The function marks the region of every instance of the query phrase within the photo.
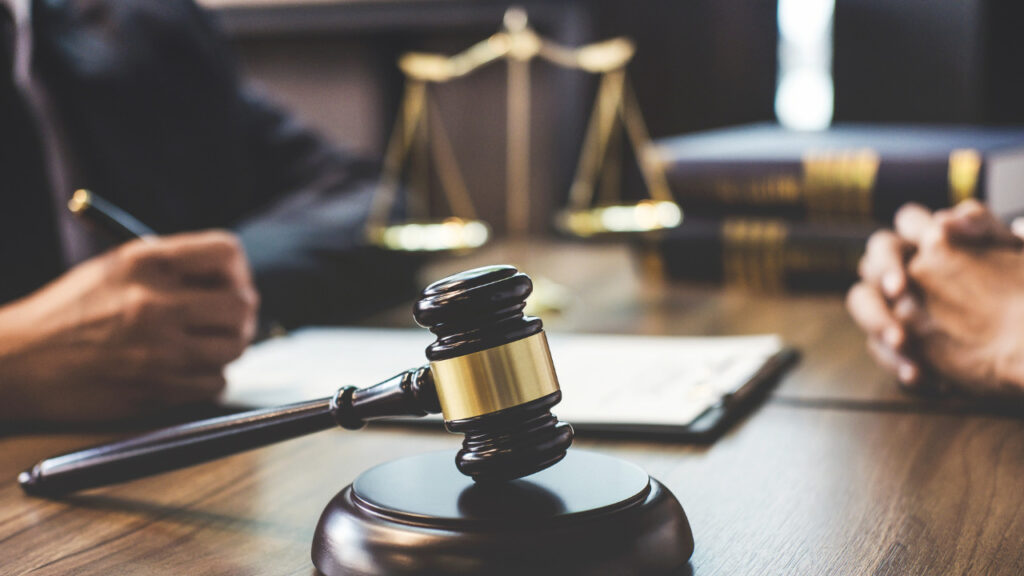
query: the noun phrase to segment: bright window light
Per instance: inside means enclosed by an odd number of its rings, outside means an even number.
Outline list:
[[[835,0],[779,0],[778,9],[779,44],[778,48],[779,64],[775,109],[777,120],[785,127],[798,130],[825,130],[831,123],[834,110],[834,94],[832,74],[832,25]]]

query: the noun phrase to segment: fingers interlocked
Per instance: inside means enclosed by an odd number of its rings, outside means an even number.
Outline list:
[[[867,348],[878,363],[896,376],[903,385],[916,388],[922,381],[924,361],[915,350],[915,342],[931,333],[933,323],[928,313],[927,296],[915,288],[914,277],[931,262],[947,257],[951,246],[1000,246],[1018,248],[1022,247],[1022,240],[979,202],[969,199],[952,208],[933,213],[920,205],[909,204],[901,208],[894,217],[894,230],[880,230],[871,236],[859,266],[860,280],[847,294],[847,307],[854,320],[867,335]]]

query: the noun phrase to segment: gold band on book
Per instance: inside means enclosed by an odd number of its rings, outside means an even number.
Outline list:
[[[548,395],[560,389],[545,335],[543,331],[529,337],[492,348],[453,358],[432,362],[431,368],[445,421],[460,420],[479,416],[526,403]]]
[[[726,283],[765,292],[779,292],[784,289],[785,243],[788,232],[784,222],[772,220],[726,219],[722,224],[723,268],[723,276]]]
[[[797,206],[801,204],[803,187],[801,175],[783,171],[783,172],[739,178],[735,177],[717,178],[710,182],[710,191],[713,199],[720,204],[746,206]]]
[[[869,148],[847,150],[828,150],[812,151],[805,154],[802,161],[803,173],[803,201],[809,215],[813,217],[868,218],[873,213],[873,196],[880,160],[879,153]]]
[[[950,153],[948,167],[949,197],[950,205],[954,206],[964,200],[976,197],[979,177],[982,161],[982,155],[975,149],[955,149]]]

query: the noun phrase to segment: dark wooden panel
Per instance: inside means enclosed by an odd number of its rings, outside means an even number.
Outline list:
[[[1019,103],[1024,92],[1024,77],[1019,66],[1024,50],[1019,31],[1024,20],[1024,6],[1013,0],[907,0],[900,2],[881,0],[837,0],[834,21],[835,120],[840,121],[880,122],[913,122],[1022,123],[1024,119]]]
[[[980,29],[980,9],[983,0],[913,0],[896,3],[883,0],[838,0],[836,4],[834,31],[835,119],[841,121],[894,122],[983,122],[980,97],[983,76]]]
[[[634,38],[638,51],[630,69],[639,102],[655,138],[687,132],[743,123],[774,120],[774,101],[777,71],[777,0],[646,0],[642,2],[624,2],[620,0],[593,0],[599,37],[625,35]]]

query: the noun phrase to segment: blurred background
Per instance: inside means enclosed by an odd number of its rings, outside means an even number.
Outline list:
[[[378,0],[201,0],[201,4],[218,14],[249,74],[271,94],[338,144],[381,157],[397,113],[405,79],[395,63],[404,52],[417,51],[455,54],[498,31],[509,2],[490,1]],[[632,2],[602,1],[521,2],[538,34],[572,47],[625,34],[637,43],[637,54],[629,69],[652,137],[660,137],[750,121],[773,119],[777,69],[777,2],[741,0],[678,2],[663,0]],[[532,69],[532,123],[536,128],[532,135],[532,226],[539,229],[550,225],[551,216],[567,195],[597,86],[597,77],[580,72],[568,71],[538,62]],[[502,66],[493,66],[439,90],[438,105],[468,187],[482,218],[500,229],[504,204],[503,179],[493,179],[505,170],[506,75]]]
[[[813,272],[793,281],[786,271],[759,271],[758,287],[843,288],[851,281],[864,237],[888,221],[899,200],[918,200],[939,208],[956,194],[941,190],[942,201],[929,201],[925,193],[894,197],[892,210],[870,198],[849,201],[869,204],[851,218],[847,207],[839,211],[843,225],[826,240],[821,229],[803,225],[821,221],[813,207],[791,211],[734,198],[729,206],[706,209],[696,189],[707,183],[711,194],[796,194],[810,207],[808,151],[869,151],[876,155],[839,162],[840,175],[825,173],[830,182],[852,170],[873,169],[867,194],[882,193],[888,159],[907,155],[907,147],[888,151],[892,136],[869,133],[839,146],[829,139],[791,143],[787,158],[765,158],[779,135],[774,132],[752,140],[749,131],[727,132],[716,140],[690,140],[716,128],[763,123],[808,135],[853,123],[870,127],[919,125],[983,127],[1024,121],[1024,76],[1018,64],[1024,54],[1024,41],[1016,31],[1024,18],[1024,5],[1006,0],[759,0],[552,0],[520,3],[539,36],[572,48],[621,36],[633,40],[637,52],[627,68],[639,107],[675,199],[683,207],[685,239],[659,239],[669,273],[717,281],[737,277],[729,246],[756,243],[753,259],[762,262],[773,249]],[[499,31],[510,3],[487,0],[201,0],[218,18],[232,40],[248,74],[270,94],[339,145],[382,159],[402,102],[405,78],[396,63],[403,54],[414,51],[453,55]],[[528,224],[531,236],[553,235],[556,213],[566,206],[598,89],[600,75],[560,68],[536,58],[530,65]],[[431,95],[454,156],[479,217],[501,235],[507,226],[508,78],[504,64],[483,68],[457,81],[431,86]],[[734,208],[745,217],[784,217],[782,236],[832,242],[832,252],[809,254],[806,249],[764,247],[779,234],[757,222],[728,227],[721,219],[733,216]],[[637,200],[653,195],[641,175],[635,151],[621,145],[609,152],[626,158],[614,174],[623,198]],[[965,134],[942,151],[941,177],[953,170],[951,151],[974,147]],[[680,245],[710,248],[698,262],[689,256],[675,257]],[[975,167],[972,194],[983,196],[984,181]],[[775,177],[792,168],[795,183]],[[825,197],[842,196],[848,192],[826,190]],[[835,221],[836,210],[828,209],[825,220]],[[917,167],[904,172],[917,179]]]

